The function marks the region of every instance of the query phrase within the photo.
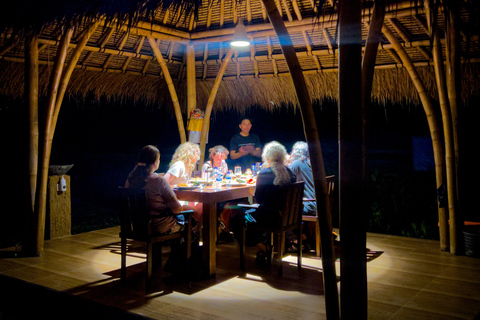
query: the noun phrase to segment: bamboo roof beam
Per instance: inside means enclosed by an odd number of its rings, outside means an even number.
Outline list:
[[[267,15],[265,7],[262,1],[261,3],[261,7],[263,19],[266,23],[267,20]]]
[[[232,5],[233,9],[232,7],[233,15],[233,24],[236,25],[238,20],[237,9],[237,1],[232,1]]]
[[[99,43],[99,47],[102,48],[105,46],[113,34],[115,30],[114,28],[109,28],[108,32],[105,33],[102,38],[101,42]]]
[[[285,10],[288,20],[291,22],[293,21],[293,19],[290,9],[286,0],[282,0],[283,8],[284,6]]]
[[[209,29],[210,29],[212,18],[212,10],[207,10],[207,15],[206,28]],[[211,8],[212,4],[212,0],[209,0],[208,4],[208,8]]]
[[[407,31],[399,24],[397,19],[395,18],[388,18],[388,20],[392,25],[397,33],[398,33],[405,43],[409,43],[411,42],[411,38]]]
[[[174,60],[172,59],[174,48],[175,42],[170,42],[169,48],[168,51],[168,62],[172,63],[171,62]]]
[[[315,65],[316,64],[318,71],[321,71],[322,69],[320,62],[317,56],[312,53],[311,41],[306,31],[304,31],[302,32],[307,50],[307,54],[311,56],[314,61]]]
[[[281,16],[283,16],[283,12],[280,0],[274,0],[277,8],[280,15]]]
[[[220,27],[223,27],[224,23],[225,13],[225,0],[221,0],[220,3]]]
[[[297,0],[292,0],[292,6],[296,15],[298,20],[301,21],[303,18],[299,7],[298,4]]]
[[[251,0],[247,0],[246,2],[246,6],[247,18],[248,23],[251,23],[252,19],[252,14],[251,9],[252,11],[251,4]]]
[[[418,46],[416,47],[419,52],[429,61],[433,61],[433,58],[430,53],[426,50],[424,46]]]
[[[170,17],[170,11],[168,7],[165,11],[164,16],[162,22],[165,25],[167,25],[168,21]]]
[[[177,94],[176,93],[174,85],[167,66],[161,53],[157,43],[153,37],[148,37],[148,40],[158,62],[159,63],[165,78],[171,97],[174,108],[181,142],[182,143],[186,141],[186,136],[180,107]]]
[[[192,31],[196,28],[196,22],[193,14],[192,16],[191,14],[190,18],[188,30],[191,32]]]
[[[322,32],[326,42],[329,49],[329,53],[331,54],[335,53],[335,49],[334,51],[333,44],[334,42],[327,30],[328,29],[324,28],[323,27]]]
[[[122,51],[125,44],[128,38],[128,34],[126,31],[122,36],[118,45],[118,50],[121,51]]]
[[[413,15],[413,16],[415,19],[419,24],[423,30],[426,34],[429,34],[429,32],[427,24],[423,17],[417,14]]]
[[[191,40],[212,41],[217,42],[226,41],[230,39],[229,37],[223,39],[222,36],[233,36],[235,29],[233,28],[229,28],[227,29],[219,29],[196,32],[188,35]],[[319,27],[316,18],[308,17],[310,18],[305,18],[300,21],[296,20],[285,22],[287,28],[289,33],[300,32],[303,30],[310,31],[314,28]],[[267,22],[265,23],[246,26],[247,34],[251,34],[255,37],[271,35],[276,35],[270,24]],[[413,10],[412,8],[400,9],[393,13],[386,13],[385,18],[397,18],[407,16],[411,16]],[[338,17],[336,14],[332,14],[329,18],[321,23],[321,27],[326,28],[337,28],[336,21]],[[362,19],[362,21],[369,21],[368,15],[365,15]],[[139,34],[149,31],[144,30],[136,34]]]
[[[208,65],[206,61],[207,61],[208,57],[208,43],[206,43],[204,49],[204,59],[202,60],[203,68],[203,79],[205,80],[208,74]]]

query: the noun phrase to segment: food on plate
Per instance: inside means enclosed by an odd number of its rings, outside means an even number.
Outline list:
[[[185,183],[181,183],[176,186],[180,187],[189,187],[189,185]]]
[[[236,181],[238,183],[246,183],[246,180],[245,179],[241,179],[237,178]]]

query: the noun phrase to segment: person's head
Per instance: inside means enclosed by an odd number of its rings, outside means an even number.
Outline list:
[[[144,187],[146,178],[152,173],[158,169],[160,162],[160,153],[157,147],[151,145],[147,145],[140,150],[137,158],[135,167],[129,175],[128,178],[129,188],[140,189]]]
[[[252,125],[251,119],[247,117],[242,117],[240,121],[239,126],[240,129],[242,134],[248,136],[249,133],[251,129]]]
[[[289,161],[292,162],[295,160],[306,161],[304,160],[309,160],[309,154],[308,145],[307,143],[302,141],[298,141],[293,145]]]
[[[143,165],[149,167],[156,165],[157,168],[154,170],[158,169],[159,162],[160,156],[160,152],[157,147],[156,147],[152,145],[147,145],[141,149],[137,157],[137,167],[138,165],[142,166]]]
[[[193,169],[200,158],[201,153],[198,145],[194,143],[190,142],[185,142],[180,144],[175,151],[171,161],[170,165],[178,161],[182,161],[188,169],[193,170]]]
[[[212,163],[218,163],[222,161],[227,159],[229,152],[227,148],[226,148],[222,145],[218,145],[209,149],[209,158]]]
[[[271,167],[272,170],[275,175],[274,185],[284,185],[290,183],[290,176],[284,164],[287,154],[286,148],[283,145],[276,141],[273,141],[266,144],[263,149],[262,156],[262,160],[267,163],[267,165]]]

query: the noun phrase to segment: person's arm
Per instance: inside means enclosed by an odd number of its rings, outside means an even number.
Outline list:
[[[235,160],[244,156],[248,154],[249,153],[245,151],[244,152],[243,147],[240,147],[238,152],[237,152],[234,150],[230,150],[230,158],[234,160]]]
[[[252,151],[252,155],[256,156],[257,157],[261,157],[262,153],[262,149],[260,148],[255,148],[253,152]]]
[[[168,172],[163,176],[165,178],[168,183],[170,183],[173,179],[177,178],[179,177],[177,177],[172,174]]]

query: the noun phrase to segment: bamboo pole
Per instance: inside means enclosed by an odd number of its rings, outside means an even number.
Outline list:
[[[25,92],[28,108],[28,125],[29,129],[28,148],[28,164],[29,186],[28,211],[26,211],[26,219],[25,227],[26,241],[24,246],[22,246],[22,251],[27,254],[31,254],[34,250],[33,246],[34,240],[33,236],[35,233],[35,201],[38,173],[38,148],[39,138],[38,115],[38,93],[39,75],[38,52],[38,36],[29,36],[26,41],[25,64]]]
[[[170,73],[156,42],[154,38],[148,35],[148,40],[156,58],[164,74],[165,80],[167,84],[170,93],[174,108],[176,118],[180,137],[181,143],[186,142],[186,137],[184,124],[178,98]]]
[[[323,280],[325,295],[325,300],[327,319],[339,319],[339,305],[336,278],[334,250],[332,234],[332,228],[330,204],[328,198],[325,169],[322,155],[321,146],[312,105],[300,64],[297,57],[289,34],[279,13],[274,0],[263,0],[268,16],[277,35],[291,75],[300,107],[306,137],[309,147],[315,189],[317,202],[317,209],[320,225],[320,230],[322,249]]]
[[[367,174],[366,170],[367,164],[367,147],[366,142],[368,134],[368,124],[369,122],[367,109],[370,104],[372,87],[377,54],[379,45],[381,38],[381,31],[384,21],[386,0],[375,0],[372,16],[372,21],[369,27],[368,38],[367,36],[362,64],[362,117],[363,127],[362,158],[363,183],[365,183]]]
[[[99,24],[99,20],[89,25],[83,32],[77,45],[74,50],[66,69],[63,71],[60,82],[56,102],[55,108],[51,125],[50,131],[51,137],[49,138],[53,139],[53,137],[58,117],[63,100],[65,92],[72,74],[76,66],[83,49]]]
[[[361,22],[361,0],[344,0],[340,6],[339,19],[339,42],[338,46],[339,68],[339,91],[338,95],[339,115],[339,170],[340,228],[340,270],[341,280],[340,284],[341,312],[341,319],[367,319],[367,298],[366,265],[366,224],[365,217],[362,213],[363,194],[362,173],[362,74],[361,65],[362,45]]]
[[[206,142],[206,138],[209,126],[211,113],[217,92],[228,64],[232,58],[234,52],[234,48],[230,48],[226,55],[218,72],[213,86],[209,96],[205,110],[204,120],[203,120],[201,136],[200,147],[202,154],[205,154]],[[200,169],[203,165],[204,161],[204,157],[201,157],[199,164]]]
[[[394,47],[411,78],[414,85],[417,90],[425,112],[431,136],[434,156],[436,181],[436,187],[439,188],[444,182],[445,159],[441,132],[437,122],[435,111],[421,79],[414,65],[411,61],[404,48],[395,37],[388,27],[385,24],[382,28],[383,33]],[[447,216],[446,208],[441,208],[438,203],[439,233],[440,231],[440,249],[443,251],[449,251],[449,246]]]
[[[55,59],[54,68],[50,78],[48,94],[48,101],[45,110],[43,140],[42,150],[40,162],[40,178],[38,181],[38,201],[35,202],[37,215],[35,250],[34,255],[43,255],[45,228],[47,190],[48,174],[52,142],[52,135],[50,132],[52,125],[57,96],[58,89],[63,68],[68,50],[68,46],[73,32],[73,28],[70,28],[63,34],[57,51],[57,55]]]
[[[190,118],[191,111],[196,108],[196,78],[195,55],[195,50],[194,45],[195,44],[191,43],[186,46],[187,48],[186,53],[187,57],[186,61],[187,69],[187,117]]]
[[[461,189],[461,172],[460,167],[461,152],[460,139],[458,131],[459,123],[458,107],[460,96],[458,93],[460,86],[460,51],[461,49],[458,23],[460,23],[460,10],[458,2],[449,2],[449,11],[445,10],[446,32],[446,55],[447,81],[448,97],[450,106],[452,121],[453,139],[455,155],[456,198],[457,204],[457,209],[459,214],[457,218],[457,231],[458,241],[464,242],[461,236],[461,230],[464,224],[460,199]]]
[[[447,92],[444,66],[442,52],[442,48],[439,39],[438,29],[435,29],[433,37],[433,57],[436,83],[439,97],[440,107],[442,118],[445,152],[446,180],[448,204],[449,226],[450,253],[454,254],[458,254],[457,241],[457,224],[456,203],[455,166],[454,147],[452,127],[449,102]]]

